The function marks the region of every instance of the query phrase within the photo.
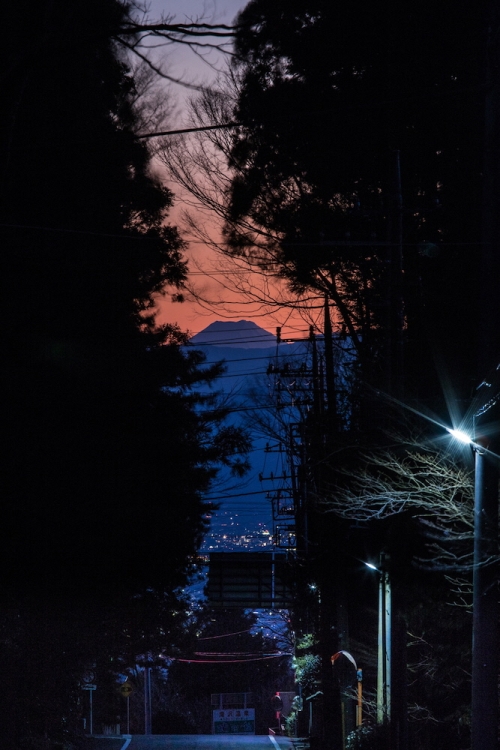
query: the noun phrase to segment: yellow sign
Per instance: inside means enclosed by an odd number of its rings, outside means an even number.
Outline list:
[[[134,686],[128,681],[126,681],[118,686],[117,690],[123,697],[127,698],[132,694],[134,690]]]

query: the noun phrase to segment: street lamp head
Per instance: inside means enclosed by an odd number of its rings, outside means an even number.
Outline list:
[[[451,429],[447,428],[449,433],[457,440],[462,443],[467,445],[473,443],[472,437],[464,431],[459,429]]]
[[[365,562],[364,564],[369,568],[376,571],[380,573],[381,572],[378,567],[371,563]]]

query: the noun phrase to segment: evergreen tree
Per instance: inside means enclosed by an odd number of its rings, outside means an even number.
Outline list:
[[[222,425],[227,412],[218,406],[216,392],[207,397],[195,392],[194,385],[211,383],[221,367],[201,368],[203,356],[197,352],[184,353],[185,336],[174,326],[156,326],[154,297],[186,277],[182,239],[167,219],[173,196],[153,173],[147,144],[136,137],[139,119],[134,80],[118,40],[130,9],[116,0],[20,2],[7,7],[4,18],[11,31],[0,53],[4,80],[0,144],[3,164],[0,217],[2,244],[0,268],[3,327],[1,337],[3,359],[1,384],[4,478],[1,552],[4,647],[2,678],[6,684],[4,733],[14,748],[28,735],[55,736],[62,727],[74,726],[78,673],[99,652],[96,624],[116,598],[122,603],[152,587],[160,593],[183,585],[206,526],[207,507],[202,498],[223,463],[243,472],[247,441],[241,432]],[[52,696],[50,712],[45,711],[44,693]],[[27,656],[20,673],[19,654]],[[48,688],[56,682],[60,688],[56,694]]]
[[[228,252],[281,275],[297,293],[322,292],[334,309],[334,324],[356,348],[360,390],[353,394],[362,407],[345,434],[324,431],[325,445],[318,451],[314,433],[321,430],[319,413],[310,415],[311,434],[306,448],[308,545],[304,567],[321,594],[317,629],[322,660],[322,686],[326,706],[341,705],[331,683],[328,648],[348,648],[347,607],[353,619],[360,616],[359,591],[349,597],[353,550],[363,543],[363,532],[348,528],[337,516],[326,520],[321,505],[327,489],[340,502],[343,481],[359,499],[364,497],[353,477],[366,452],[373,456],[392,440],[393,422],[378,389],[400,396],[405,385],[405,401],[416,398],[449,418],[442,394],[442,373],[453,374],[454,398],[468,398],[476,373],[478,292],[477,259],[481,252],[481,186],[483,126],[483,65],[487,4],[453,3],[387,3],[372,5],[317,2],[273,3],[252,0],[239,17],[234,73],[239,89],[231,119],[239,124],[228,151],[232,182],[227,194],[226,235]],[[365,535],[372,549],[386,550],[394,560],[394,645],[392,740],[395,747],[406,746],[406,628],[413,616],[407,604],[419,596],[418,577],[408,575],[421,543],[412,513],[403,513],[380,529],[372,520]],[[467,652],[469,632],[465,631],[462,649],[445,617],[430,626],[453,637],[453,648]],[[436,708],[435,699],[420,671],[413,695]],[[325,714],[329,734],[340,743],[341,711]],[[451,713],[467,718],[460,702],[468,687],[462,681]],[[395,482],[388,491],[388,503],[398,491]]]
[[[366,7],[363,3],[287,2],[268,3],[252,0],[239,16],[233,68],[240,90],[232,117],[240,126],[233,138],[229,158],[233,176],[228,198],[227,240],[235,256],[244,255],[286,277],[296,291],[318,290],[328,295],[335,310],[335,324],[346,329],[364,361],[364,376],[383,384],[384,362],[392,353],[387,330],[403,325],[394,318],[405,314],[409,382],[423,396],[433,369],[429,367],[419,383],[411,374],[414,363],[429,355],[429,346],[440,351],[447,366],[462,374],[461,390],[467,392],[473,366],[460,342],[471,334],[471,310],[476,300],[474,270],[480,239],[483,97],[481,87],[486,4],[454,3],[383,3]],[[400,159],[400,180],[397,174],[396,152]]]

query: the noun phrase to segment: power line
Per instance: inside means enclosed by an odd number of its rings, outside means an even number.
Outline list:
[[[242,123],[230,122],[231,123],[226,123],[208,126],[203,126],[164,131],[155,132],[137,135],[136,138],[141,139],[181,134],[187,133],[208,131],[215,130],[238,127]]]
[[[238,332],[244,332],[249,335],[249,328],[246,326],[242,327],[232,327],[230,333]],[[297,326],[289,325],[291,326],[282,326],[282,328],[288,328],[292,330],[301,330],[300,328],[298,329]],[[198,335],[205,332],[206,328],[196,332],[191,335]],[[222,321],[218,321],[223,325],[226,325],[226,323]],[[213,333],[222,333],[222,331],[213,331]],[[264,332],[266,332],[266,329],[260,329]],[[245,322],[241,320],[237,322]],[[261,328],[258,325],[257,328]]]
[[[266,357],[260,356],[258,357],[245,357],[233,359],[224,358],[223,363],[228,363],[230,364],[243,362],[248,361],[260,361]],[[218,364],[221,360],[216,360],[214,361],[207,361],[203,362],[203,366],[210,365]]]
[[[176,658],[172,658],[172,661],[175,661],[187,663],[210,664],[220,664],[243,663],[255,661],[266,660],[275,658],[279,658],[283,656],[289,657],[294,655],[290,653],[284,652],[279,654],[254,658],[246,659],[217,660],[200,660],[194,659]]]
[[[262,336],[260,342],[259,341],[259,337],[235,339],[229,340],[219,339],[221,340],[202,342],[204,341],[196,342],[189,344],[195,347],[206,346],[220,346],[228,348],[232,347],[236,348],[242,344],[257,343],[262,343],[263,345],[259,348],[265,349],[267,348],[271,349],[276,345],[276,341],[270,342],[268,346],[264,345],[268,339]]]
[[[281,327],[282,331],[282,338],[287,336],[283,332],[284,330],[288,330],[301,333],[304,333],[304,336],[308,336],[308,330],[306,331],[296,325],[282,325],[277,327]],[[237,332],[245,332],[248,334],[249,330],[246,326],[241,328],[232,328],[230,333]],[[191,334],[191,337],[193,337],[206,332],[206,330],[209,326],[205,328]],[[270,333],[267,329],[261,329],[265,332]],[[220,322],[224,324],[223,320],[218,322]],[[204,344],[205,346],[210,344]]]
[[[241,634],[251,632],[252,628],[248,629],[231,633],[228,633],[220,635],[201,637],[196,640],[202,641],[200,640],[210,640],[223,638]]]
[[[157,241],[162,238],[158,236],[149,236],[138,234],[130,234],[87,229],[13,223],[0,223],[0,229],[14,229],[47,232],[88,235],[130,240],[149,241]],[[280,243],[284,246],[298,247],[302,246],[315,247],[342,246],[369,246],[373,247],[390,246],[400,243],[392,243],[385,241],[364,241],[340,240],[335,241]],[[463,242],[455,241],[434,243],[438,248],[445,247],[461,247],[484,246],[484,241],[478,240],[473,242]],[[417,247],[428,244],[424,240],[415,242],[402,242],[403,247]],[[201,271],[196,272],[190,272],[190,275],[200,275],[204,276],[227,275],[222,272],[212,271],[208,274]],[[190,244],[200,244],[207,246],[207,242],[199,240],[181,240]],[[244,269],[236,269],[233,273],[249,273]]]
[[[305,118],[310,120],[318,117],[341,113],[342,111],[371,110],[380,109],[403,102],[420,101],[428,101],[429,97],[455,96],[459,94],[468,94],[483,90],[483,85],[473,85],[466,87],[458,87],[453,91],[436,90],[435,86],[428,89],[428,93],[419,95],[408,96],[382,101],[361,103],[348,105],[344,104],[319,110],[293,113],[295,121]],[[188,133],[209,131],[239,127],[252,127],[244,123],[230,122],[213,125],[208,125],[165,131],[159,131],[135,136],[140,139]],[[283,118],[270,117],[267,124],[283,121]]]
[[[257,491],[254,491],[242,493],[236,493],[236,494],[213,497],[204,496],[204,500],[208,501],[219,500],[224,500],[228,499],[231,500],[237,497],[243,497],[253,495],[260,495],[264,493],[268,492],[268,490],[261,490]]]

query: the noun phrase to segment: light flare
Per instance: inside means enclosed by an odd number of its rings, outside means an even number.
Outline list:
[[[467,445],[473,442],[472,438],[465,431],[458,429],[453,429],[447,428],[448,432],[457,440],[462,443]]]

